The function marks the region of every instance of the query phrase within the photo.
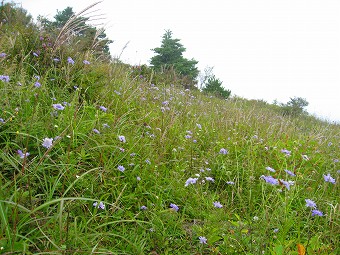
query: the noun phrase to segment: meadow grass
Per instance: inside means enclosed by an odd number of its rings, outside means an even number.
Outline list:
[[[304,247],[308,254],[339,254],[339,215],[340,125],[319,121],[312,116],[284,117],[272,106],[262,101],[248,100],[236,97],[226,100],[210,97],[197,90],[183,89],[182,85],[172,81],[153,84],[134,67],[120,63],[109,63],[90,58],[90,53],[80,54],[66,48],[51,56],[47,52],[34,55],[32,50],[19,50],[25,40],[8,32],[0,38],[0,53],[5,53],[0,59],[0,170],[0,253],[7,254],[301,254]],[[41,42],[34,39],[32,49]]]

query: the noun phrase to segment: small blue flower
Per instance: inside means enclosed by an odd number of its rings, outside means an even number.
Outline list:
[[[36,57],[40,56],[35,52],[33,52],[33,55]]]
[[[291,151],[290,151],[286,149],[282,149],[281,152],[285,154],[286,156],[290,156],[291,155]]]
[[[282,180],[280,180],[282,184],[284,184],[288,191],[289,189],[290,191],[290,186],[294,184],[294,182],[292,181],[287,181],[280,179]]]
[[[52,105],[54,109],[59,110],[64,110],[64,106],[60,104],[54,104]]]
[[[90,65],[90,62],[88,60],[84,60],[83,63],[86,65]]]
[[[323,213],[320,211],[315,209],[313,210],[312,211],[312,216],[317,216],[315,215],[319,216],[323,216]]]
[[[10,77],[5,75],[0,75],[0,80],[4,81],[2,82],[7,82],[8,83],[10,79]]]
[[[74,61],[71,57],[68,57],[67,62],[70,64],[74,65],[75,62]]]
[[[120,164],[117,168],[119,171],[124,172],[125,171],[125,167],[121,165]]]
[[[41,86],[41,85],[37,80],[34,85],[35,87],[40,88]]]
[[[309,199],[305,199],[306,205],[306,207],[316,208],[317,207],[315,202],[313,200]]]
[[[207,238],[203,236],[199,236],[199,240],[201,244],[207,244]]]
[[[4,58],[8,55],[7,54],[2,52],[1,54],[0,52],[0,58]]]
[[[271,176],[265,176],[263,174],[260,178],[264,179],[266,182],[272,185],[278,185],[279,181],[278,183],[278,180]]]
[[[285,169],[284,171],[289,175],[292,176],[296,176],[294,173],[289,170]]]
[[[98,107],[103,111],[106,112],[107,110],[107,108],[103,106]]]
[[[94,133],[99,134],[100,134],[100,131],[98,129],[94,128],[93,131]]]
[[[205,177],[206,181],[214,182],[215,180],[211,177]]]
[[[106,123],[104,123],[103,126],[105,128],[110,128],[110,126]]]
[[[4,119],[2,118],[0,118],[0,123],[5,123]]]
[[[29,152],[23,153],[22,150],[18,150],[17,152],[19,155],[21,159],[25,159],[24,158],[29,156],[31,154]]]
[[[225,148],[221,148],[219,152],[219,154],[223,154],[224,155],[228,154],[228,152]]]
[[[177,212],[179,209],[179,207],[175,204],[171,203],[170,206],[171,209]]]
[[[146,159],[145,162],[146,163],[150,165],[151,163],[152,162],[148,159]]]
[[[143,205],[143,206],[140,207],[141,210],[147,210],[148,208],[147,207]]]
[[[121,142],[126,143],[126,141],[125,136],[121,135],[119,136],[118,137],[118,138]]]
[[[195,184],[197,182],[198,178],[188,178],[186,182],[185,183],[185,187],[189,186],[191,184]]]
[[[196,123],[196,126],[199,128],[197,129],[202,129],[202,128],[201,124]]]
[[[276,172],[274,169],[268,166],[267,168],[266,166],[266,170],[273,172]]]
[[[103,202],[99,202],[98,204],[98,202],[94,202],[93,205],[94,207],[99,208],[103,210],[105,209],[105,204]]]
[[[218,208],[222,208],[223,206],[220,202],[216,201],[214,202],[213,203],[214,207]]]
[[[334,178],[332,178],[332,176],[328,173],[327,175],[323,175],[325,182],[329,182],[333,184],[335,184],[335,182],[336,182]]]
[[[43,141],[42,146],[48,149],[49,148],[52,146],[53,138],[44,138]]]

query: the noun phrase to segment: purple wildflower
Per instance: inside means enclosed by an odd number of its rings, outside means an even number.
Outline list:
[[[317,207],[315,202],[313,200],[309,199],[305,199],[306,205],[307,207],[316,208]]]
[[[225,148],[221,148],[219,152],[219,154],[225,155],[229,153],[228,152]]]
[[[227,181],[226,183],[230,185],[234,185],[234,182],[232,181]]]
[[[120,164],[117,168],[119,171],[124,172],[125,171],[125,167],[121,165]]]
[[[110,126],[106,123],[104,123],[103,126],[105,128],[110,128]]]
[[[54,109],[59,110],[64,110],[64,106],[60,104],[54,104],[52,105]]]
[[[211,177],[205,177],[206,181],[209,181],[214,182],[215,180]]]
[[[86,65],[90,65],[90,62],[88,60],[84,60],[83,63]]]
[[[105,209],[105,204],[103,202],[99,202],[98,204],[98,202],[94,202],[93,205],[94,207],[99,208],[103,210]]]
[[[0,118],[0,123],[5,123],[4,119],[2,118]]]
[[[52,146],[53,138],[44,138],[43,141],[42,146],[48,149],[49,148]]]
[[[285,154],[286,156],[290,156],[291,155],[291,151],[290,151],[286,149],[282,149],[281,152]]]
[[[333,184],[335,184],[335,182],[336,182],[334,178],[332,178],[332,176],[328,173],[327,175],[323,175],[325,182],[329,182]]]
[[[179,209],[179,207],[175,204],[171,203],[170,206],[171,209],[177,212]]]
[[[10,79],[10,77],[5,75],[0,75],[0,80],[4,81],[2,82],[7,82],[8,83]]]
[[[33,52],[33,55],[36,57],[40,56],[35,52]]]
[[[316,209],[312,210],[312,216],[317,216],[315,215],[319,216],[323,216],[323,213],[320,211]]]
[[[67,62],[70,64],[74,65],[75,62],[74,61],[71,57],[68,57]]]
[[[273,172],[276,172],[275,169],[272,168],[268,166],[267,168],[266,166],[266,170]]]
[[[60,62],[59,58],[54,58],[53,61],[56,62]]]
[[[197,129],[202,129],[202,126],[200,124],[196,123],[196,126],[199,128]]]
[[[141,177],[137,176],[136,179],[137,181],[141,181]]]
[[[34,86],[38,88],[42,86],[41,85],[37,80],[34,85]]]
[[[272,231],[275,233],[276,233],[280,230],[277,228],[276,228]]]
[[[289,189],[290,191],[290,186],[294,184],[294,182],[290,181],[286,181],[281,179],[280,181],[284,184],[288,191]]]
[[[36,75],[33,77],[37,79],[38,82],[40,80],[40,76]]]
[[[220,202],[216,201],[214,202],[213,203],[214,207],[218,208],[222,208],[223,206]]]
[[[6,53],[0,53],[0,58],[4,58],[8,55]]]
[[[148,159],[146,159],[145,162],[146,163],[150,165],[151,163],[152,162]]]
[[[185,135],[186,140],[187,139],[191,139],[193,137],[189,135]]]
[[[189,186],[191,184],[195,184],[197,182],[198,178],[188,178],[186,182],[185,183],[185,187]]]
[[[99,134],[100,134],[100,131],[98,129],[94,128],[93,131],[94,133]]]
[[[136,155],[136,153],[131,153],[130,155],[131,157],[135,157]]]
[[[103,106],[98,107],[103,111],[106,112],[107,110],[107,108]]]
[[[19,155],[21,159],[22,159],[29,156],[31,154],[29,152],[23,153],[22,150],[18,150],[17,152]]]
[[[284,171],[289,175],[292,176],[296,176],[294,173],[289,170],[285,169]]]
[[[199,240],[201,244],[207,244],[207,238],[203,236],[199,236]]]
[[[125,136],[121,135],[119,136],[118,137],[118,138],[121,142],[126,143],[126,141]]]
[[[265,176],[263,174],[260,178],[264,179],[266,182],[272,185],[278,185],[279,181],[278,183],[278,180],[271,176]]]
[[[141,210],[147,210],[148,208],[147,207],[143,205],[143,206],[140,207]]]

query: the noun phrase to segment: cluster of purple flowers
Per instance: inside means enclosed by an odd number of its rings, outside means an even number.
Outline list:
[[[97,208],[104,210],[105,208],[105,204],[103,202],[99,202],[98,204],[98,202],[94,202],[93,205],[96,209]]]
[[[317,206],[315,202],[313,200],[309,199],[305,199],[306,205],[306,207],[308,207],[312,208],[312,216],[323,216],[323,213],[319,210],[317,210]]]

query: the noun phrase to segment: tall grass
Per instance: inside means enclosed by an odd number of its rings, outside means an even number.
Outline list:
[[[139,75],[134,67],[118,63],[104,63],[90,59],[90,64],[84,64],[85,56],[64,48],[58,56],[49,56],[50,65],[42,67],[41,63],[48,60],[48,55],[35,57],[28,54],[22,66],[13,60],[14,48],[10,47],[10,36],[0,38],[0,51],[7,54],[0,59],[0,100],[1,104],[0,119],[0,186],[0,252],[26,254],[299,254],[297,246],[304,247],[309,254],[339,254],[339,130],[339,125],[322,122],[311,117],[291,118],[281,116],[271,105],[234,97],[227,101],[202,95],[199,91],[182,89],[180,84],[170,81],[151,84],[150,79]],[[316,202],[316,208],[308,207],[307,198]],[[43,143],[45,138],[53,138],[52,144]],[[273,184],[266,182],[268,175],[275,180]],[[67,57],[72,57],[75,63],[67,63]],[[323,216],[314,215],[317,208]],[[61,60],[57,63],[52,62],[55,57]]]

